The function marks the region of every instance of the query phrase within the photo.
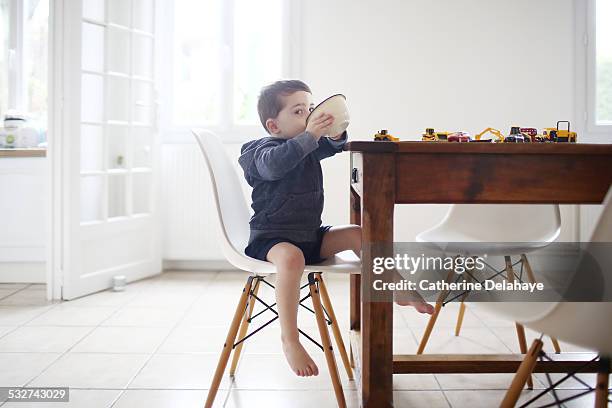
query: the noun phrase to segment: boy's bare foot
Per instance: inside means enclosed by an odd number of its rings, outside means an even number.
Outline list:
[[[313,376],[318,376],[318,368],[299,341],[298,339],[294,341],[282,341],[283,349],[287,361],[291,368],[297,375],[302,377]]]
[[[412,306],[420,313],[433,314],[434,310],[434,307],[428,303],[424,301],[405,301],[397,300],[396,303],[401,306]]]
[[[433,314],[434,310],[434,307],[425,301],[419,293],[415,291],[408,291],[404,292],[394,292],[395,301],[398,305],[403,306],[411,306],[415,308],[419,313]]]

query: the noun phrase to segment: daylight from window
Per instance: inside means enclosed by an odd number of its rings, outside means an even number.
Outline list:
[[[27,34],[25,36],[27,43],[25,47],[24,64],[26,82],[26,105],[31,118],[38,122],[44,128],[46,128],[47,120],[47,73],[48,67],[47,63],[48,57],[47,53],[48,47],[48,28],[49,2],[45,0],[43,1],[30,1],[30,8],[27,12],[25,29]]]
[[[612,24],[610,24],[612,17],[612,0],[597,0],[596,7],[596,123],[599,125],[612,125]]]
[[[280,0],[267,0],[255,2],[251,0],[237,0],[235,4],[234,38],[234,120],[239,124],[251,124],[258,123],[258,117],[256,109],[257,98],[260,90],[263,85],[276,80],[281,76],[282,60],[282,33],[281,29],[282,5]],[[275,21],[279,24],[262,24],[262,21]]]
[[[279,78],[282,74],[283,50],[282,20],[283,16],[282,0],[263,0],[259,1],[235,0],[232,4],[218,0],[176,0],[174,4],[173,35],[173,58],[172,125],[177,126],[198,125],[229,128],[236,126],[256,126],[258,122],[256,103],[259,91],[262,86]]]
[[[9,4],[8,0],[0,0],[0,79],[0,115],[3,115],[8,108],[9,100],[9,33]]]

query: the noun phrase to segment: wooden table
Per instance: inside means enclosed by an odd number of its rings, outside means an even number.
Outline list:
[[[354,141],[344,145],[351,155],[351,173],[350,206],[351,222],[362,226],[362,241],[364,248],[373,243],[393,243],[394,204],[451,203],[516,203],[600,204],[612,182],[612,144],[516,144]],[[352,276],[350,283],[350,312],[351,346],[362,407],[380,408],[393,406],[392,377],[393,373],[470,373],[515,372],[522,359],[522,355],[393,355],[392,340],[393,304],[391,300],[384,302],[372,302],[362,299],[362,294],[372,284],[372,257],[384,255],[363,251],[362,274]],[[587,355],[563,354],[555,356],[556,361],[539,363],[535,372],[566,372],[591,358]]]

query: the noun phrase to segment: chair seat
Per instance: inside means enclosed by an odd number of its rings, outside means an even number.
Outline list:
[[[305,272],[325,272],[330,273],[359,274],[361,271],[361,261],[352,251],[348,250],[336,254],[333,256],[318,264],[305,266]],[[272,263],[259,260],[234,252],[225,254],[230,263],[237,268],[260,275],[276,274],[276,268]]]
[[[416,236],[416,241],[422,243],[429,243],[434,247],[448,253],[465,254],[477,255],[482,254],[506,256],[523,254],[529,252],[546,247],[556,238],[556,236],[544,237],[540,240],[528,242],[485,242],[477,237],[471,236],[455,230],[451,230],[443,227],[425,231]]]

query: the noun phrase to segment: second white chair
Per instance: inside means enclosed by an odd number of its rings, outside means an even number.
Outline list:
[[[511,256],[520,256],[520,262],[525,269],[529,280],[535,283],[535,277],[525,254],[550,245],[559,236],[561,225],[559,205],[512,205],[500,204],[490,205],[464,204],[451,206],[444,219],[434,227],[419,234],[416,238],[417,243],[434,243],[447,254],[503,256],[505,261],[506,280],[513,281],[518,278],[513,266]],[[423,353],[434,326],[448,293],[442,292],[439,297],[418,347],[417,354]],[[516,323],[517,336],[521,353],[527,353],[527,344],[523,326]],[[459,335],[466,307],[464,302],[467,292],[462,298],[454,335]],[[552,339],[555,351],[560,353],[560,347],[556,340]],[[532,386],[531,379],[528,386]]]

